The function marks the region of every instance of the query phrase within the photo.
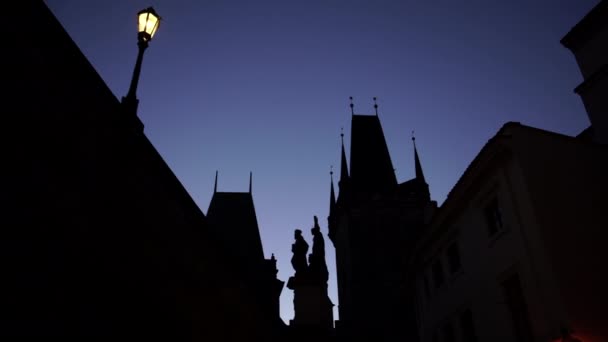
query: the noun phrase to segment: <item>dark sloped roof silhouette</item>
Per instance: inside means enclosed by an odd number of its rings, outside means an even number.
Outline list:
[[[560,42],[569,49],[576,50],[581,46],[586,43],[591,36],[589,33],[600,32],[602,27],[606,25],[604,19],[608,14],[608,1],[598,1],[600,2],[562,38]]]
[[[352,122],[351,150],[350,169],[350,177],[354,187],[359,191],[384,191],[396,187],[397,182],[393,166],[380,122],[378,116],[360,115],[352,115]]]
[[[215,192],[210,203],[207,215],[208,222],[219,238],[227,244],[230,244],[229,249],[239,257],[246,257],[242,259],[252,262],[261,262],[264,258],[263,249],[259,233],[259,229],[252,195],[248,192]]]

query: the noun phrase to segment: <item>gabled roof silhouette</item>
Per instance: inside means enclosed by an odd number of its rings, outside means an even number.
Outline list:
[[[397,186],[397,182],[393,166],[380,122],[378,116],[362,115],[352,115],[351,151],[350,160],[350,178],[355,191],[372,192],[382,191],[392,189]]]

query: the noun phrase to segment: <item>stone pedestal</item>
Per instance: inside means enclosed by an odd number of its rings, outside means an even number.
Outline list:
[[[295,277],[291,277],[288,282],[287,286],[294,291],[294,306],[295,316],[293,320],[290,320],[290,326],[297,327],[306,327],[320,329],[333,329],[333,304],[327,294],[327,284],[323,284],[303,281]]]

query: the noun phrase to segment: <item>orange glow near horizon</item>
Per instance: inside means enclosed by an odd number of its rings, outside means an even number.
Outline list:
[[[571,334],[571,337],[576,340],[578,340],[581,342],[599,342],[606,341],[589,335],[577,333],[578,334]],[[569,340],[565,341],[563,341],[561,337],[558,338],[551,341],[552,342],[570,342]]]

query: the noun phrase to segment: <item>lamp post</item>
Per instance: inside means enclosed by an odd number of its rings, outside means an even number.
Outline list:
[[[144,52],[148,46],[149,42],[153,37],[159,26],[161,19],[152,7],[150,7],[138,12],[138,54],[132,78],[128,92],[126,96],[122,98],[122,103],[126,112],[135,116],[137,113],[138,100],[136,96],[136,92],[138,84]]]

